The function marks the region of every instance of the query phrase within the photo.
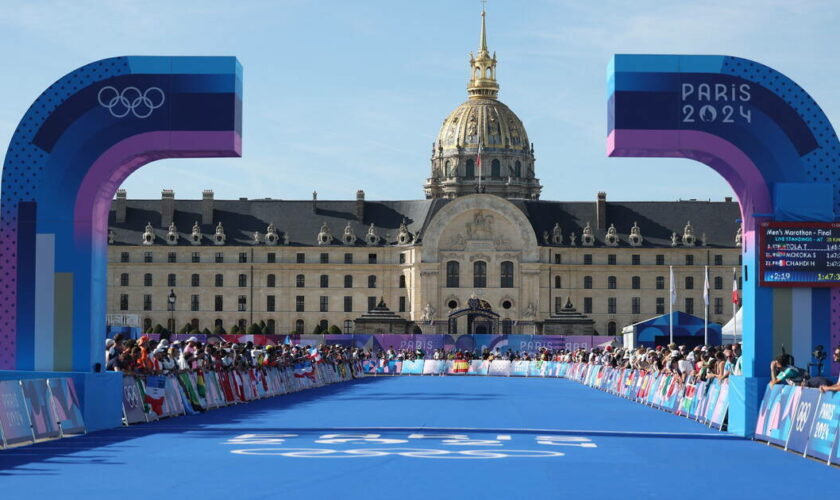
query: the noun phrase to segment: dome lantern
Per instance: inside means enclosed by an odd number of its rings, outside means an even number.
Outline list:
[[[486,12],[482,10],[482,22],[479,51],[475,57],[470,52],[470,65],[471,69],[470,80],[467,87],[469,95],[471,99],[480,98],[488,98],[495,99],[498,94],[499,86],[496,80],[496,65],[497,61],[494,53],[491,58],[487,47],[486,34]]]

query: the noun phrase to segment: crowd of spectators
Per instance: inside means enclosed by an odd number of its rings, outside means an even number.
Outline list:
[[[552,361],[585,363],[665,373],[679,378],[682,383],[690,379],[696,381],[724,380],[733,375],[742,375],[742,352],[740,343],[721,346],[701,345],[689,347],[672,343],[666,346],[642,347],[632,349],[610,346],[603,347],[553,350],[543,347],[533,352],[483,348],[481,351],[436,349],[428,355],[422,348],[397,350],[392,347],[382,350],[361,352],[362,359],[376,359],[402,361],[420,359],[447,360],[467,360]],[[771,384],[783,383],[818,388],[822,391],[840,391],[840,379],[833,381],[823,376],[810,377],[807,370],[795,366],[793,357],[789,354],[781,354],[770,364]],[[840,363],[840,345],[833,352],[835,362]]]
[[[164,375],[198,370],[227,371],[237,369],[243,370],[265,367],[292,367],[299,363],[317,358],[311,346],[295,345],[256,345],[251,342],[241,343],[228,342],[210,343],[202,343],[194,336],[185,341],[154,340],[145,335],[137,339],[124,338],[118,334],[115,338],[106,340],[106,369],[134,375]],[[336,363],[360,358],[360,350],[336,345],[321,345],[316,348],[319,362]]]

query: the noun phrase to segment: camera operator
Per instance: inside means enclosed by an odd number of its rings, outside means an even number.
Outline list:
[[[831,383],[824,377],[814,377],[825,379],[825,385],[820,385],[819,388],[820,392],[832,391],[833,392],[840,391],[840,376],[836,383],[832,385],[828,385]],[[840,363],[840,345],[835,347],[833,354],[833,359],[835,363]]]

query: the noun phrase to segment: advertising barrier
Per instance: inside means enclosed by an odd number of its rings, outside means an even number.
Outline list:
[[[124,375],[123,380],[123,396],[124,424],[128,425],[197,412],[284,394],[344,381],[361,376],[365,373],[398,373],[404,363],[389,362],[381,363],[374,361],[364,363],[358,362],[337,364],[323,363],[309,364],[308,369],[300,365],[293,367],[268,367],[259,369],[237,370],[218,372],[198,370],[194,372],[174,374],[163,376],[144,376]],[[416,369],[422,371],[423,363],[416,365]]]
[[[49,390],[51,405],[56,419],[61,431],[61,436],[84,434],[86,430],[80,404],[78,398],[73,380],[68,378],[49,378],[47,382]]]
[[[59,438],[61,434],[58,424],[58,420],[54,415],[48,395],[49,388],[45,379],[26,379],[20,381],[29,415],[33,433],[36,441],[43,439]]]
[[[32,431],[29,414],[20,382],[12,379],[7,381],[0,381],[0,418],[0,435],[4,447],[20,444],[33,442],[35,438]]]
[[[808,442],[806,447],[805,454],[827,462],[830,460],[832,449],[838,435],[838,426],[840,423],[840,393],[824,393],[821,397],[814,416],[814,421],[809,434]]]

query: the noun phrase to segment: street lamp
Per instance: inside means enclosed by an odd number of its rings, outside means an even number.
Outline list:
[[[167,301],[167,306],[170,313],[170,333],[174,332],[175,326],[174,315],[176,296],[173,289],[170,290]]]

